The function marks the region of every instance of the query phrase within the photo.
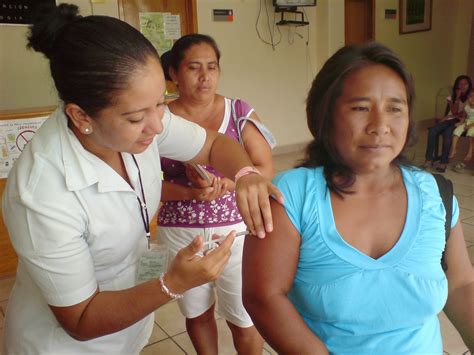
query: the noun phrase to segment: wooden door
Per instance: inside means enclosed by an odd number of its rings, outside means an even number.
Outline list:
[[[14,276],[16,271],[17,263],[17,257],[9,238],[3,218],[0,213],[0,278]],[[10,120],[27,118],[48,116],[56,107],[43,107],[45,108],[40,108],[23,111],[19,110],[4,111],[0,112],[0,120]],[[0,179],[0,197],[3,193],[7,179]]]
[[[375,39],[374,20],[374,14],[375,12],[373,0],[345,0],[345,44],[363,43],[367,41]]]
[[[140,29],[139,22],[139,12],[169,12],[173,14],[180,14],[181,30],[182,35],[197,32],[197,15],[196,0],[118,0],[119,12],[119,17],[126,22],[138,29]]]

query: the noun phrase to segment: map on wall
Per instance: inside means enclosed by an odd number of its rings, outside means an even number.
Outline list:
[[[0,120],[0,178],[7,178],[13,164],[20,155],[29,141],[32,139],[35,133],[47,118],[48,116],[39,117],[23,119],[5,120]]]
[[[180,16],[169,13],[161,12],[139,12],[140,26],[140,31],[153,45],[159,54],[160,56],[165,52],[171,49],[173,44],[173,40],[181,37],[180,20]]]

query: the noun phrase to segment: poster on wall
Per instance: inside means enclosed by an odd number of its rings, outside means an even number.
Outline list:
[[[0,122],[0,178],[7,178],[13,164],[20,155],[29,141],[32,139],[35,133],[48,117],[49,116],[44,116],[38,117],[24,119],[2,120]]]
[[[180,21],[179,15],[172,15],[171,13],[159,12],[139,12],[140,27],[140,31],[153,45],[160,55],[169,50],[170,50],[173,44],[173,40],[178,38],[181,36]]]
[[[53,6],[56,4],[55,0],[0,0],[0,25],[27,25],[32,24],[37,12],[40,7],[45,6]]]
[[[166,14],[164,20],[164,35],[166,39],[176,40],[180,38],[181,36],[181,28],[180,15]]]

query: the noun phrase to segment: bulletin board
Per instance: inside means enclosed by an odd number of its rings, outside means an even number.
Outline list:
[[[180,15],[181,27],[181,34],[183,35],[197,32],[197,13],[196,0],[118,0],[119,14],[119,18],[135,27],[136,29],[140,30],[139,12],[160,12]]]
[[[27,110],[18,110],[0,111],[0,130],[6,140],[5,145],[8,149],[22,149],[27,142],[32,136],[37,127],[36,125],[54,111],[55,106],[47,107],[35,108]],[[0,278],[9,277],[14,275],[16,271],[17,261],[17,257],[10,242],[3,218],[2,216],[0,219]],[[0,197],[3,193],[7,179],[3,178],[0,181]],[[9,153],[1,151],[2,158]],[[14,135],[14,137],[8,137],[8,135]]]
[[[118,0],[119,18],[130,24],[140,31],[143,26],[143,20],[141,24],[141,14],[149,14],[156,13],[178,15],[180,24],[180,36],[198,32],[197,23],[197,9],[196,0]],[[168,94],[172,97],[176,96],[177,88],[172,82],[167,81],[166,86]],[[169,43],[163,43],[162,47],[156,50],[161,54],[166,48],[166,46],[171,47],[172,43],[175,41],[176,37],[171,37],[175,39],[171,41],[164,39]],[[160,40],[153,40],[149,38],[154,45]],[[148,34],[144,35],[148,38]]]

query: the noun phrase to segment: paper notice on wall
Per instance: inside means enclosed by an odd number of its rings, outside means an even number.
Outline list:
[[[164,35],[165,39],[176,40],[180,38],[181,36],[181,30],[180,15],[167,14],[164,18]]]
[[[140,27],[140,31],[153,45],[157,51],[160,55],[165,52],[172,48],[173,43],[172,39],[166,38],[165,33],[165,24],[164,26],[165,18],[171,13],[153,12],[139,12]]]
[[[0,178],[6,178],[11,169],[12,165],[24,149],[27,144],[33,137],[35,133],[47,118],[48,116],[38,117],[25,119],[3,120],[0,121]]]

